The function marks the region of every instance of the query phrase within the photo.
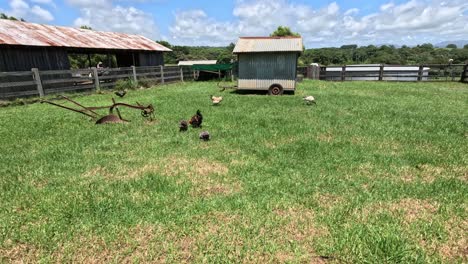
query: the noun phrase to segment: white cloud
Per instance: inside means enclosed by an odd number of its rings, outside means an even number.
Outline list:
[[[53,5],[54,4],[53,0],[31,0],[32,3],[43,4],[49,4]]]
[[[153,17],[149,14],[143,11],[133,7],[114,6],[111,1],[105,0],[68,0],[69,4],[75,5],[80,8],[80,16],[74,20],[74,25],[78,27],[85,25],[97,30],[118,32],[143,35],[152,39],[159,39],[159,33]]]
[[[42,20],[46,21],[50,21],[54,20],[54,18],[52,14],[49,11],[42,8],[36,5],[34,5],[30,12],[35,15]]]
[[[176,42],[186,40],[193,42],[194,40],[199,45],[216,45],[220,40],[223,44],[232,38],[226,35],[226,30],[234,30],[233,25],[229,23],[225,23],[217,22],[209,18],[203,10],[192,10],[185,12],[180,12],[176,14],[176,24],[170,27],[170,31],[172,34],[172,39]]]
[[[357,8],[353,8],[348,10],[343,14],[346,16],[355,15],[359,13],[359,9]]]
[[[322,45],[339,45],[347,43],[354,43],[362,45],[386,43],[404,44],[418,44],[424,42],[439,42],[442,35],[444,40],[450,38],[459,38],[468,35],[468,2],[460,0],[447,0],[443,2],[435,0],[410,0],[400,4],[392,2],[381,5],[376,13],[359,16],[360,10],[355,7],[342,12],[336,1],[316,10],[310,5],[301,5],[285,0],[238,0],[233,10],[234,21],[219,21],[209,17],[203,10],[176,11],[174,24],[170,28],[171,36],[169,40],[176,44],[198,45],[202,44],[225,45],[236,40],[240,36],[268,35],[281,25],[288,26],[302,35],[306,44],[311,43],[316,46],[318,41],[322,41]]]
[[[11,6],[12,10],[21,10],[29,8],[29,6],[25,1],[21,0],[12,0],[10,3],[10,8]]]
[[[22,18],[28,21],[33,22],[49,22],[54,20],[54,17],[51,12],[37,5],[35,5],[31,8],[28,2],[21,0],[10,0],[9,5],[11,9],[4,12],[8,15],[13,16],[17,18]],[[53,4],[53,0],[32,0],[32,2],[41,1]]]
[[[112,0],[67,0],[67,4],[68,3],[73,6],[82,8],[101,7],[107,7],[112,5]]]

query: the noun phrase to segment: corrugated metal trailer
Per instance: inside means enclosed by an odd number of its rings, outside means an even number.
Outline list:
[[[267,91],[272,95],[279,95],[286,91],[295,91],[296,85],[297,64],[298,58],[303,49],[302,38],[298,37],[243,37],[239,39],[233,52],[238,55],[238,78],[237,89],[246,90],[263,90]]]

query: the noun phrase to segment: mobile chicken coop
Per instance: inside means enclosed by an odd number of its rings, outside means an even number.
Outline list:
[[[280,95],[285,91],[290,91],[294,92],[296,87],[297,67],[298,58],[303,50],[302,37],[240,37],[233,51],[238,57],[238,72],[237,89],[242,90],[265,90],[271,95]]]

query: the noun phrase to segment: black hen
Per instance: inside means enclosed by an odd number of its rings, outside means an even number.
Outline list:
[[[203,117],[200,111],[201,110],[197,110],[196,114],[189,120],[189,122],[192,126],[194,128],[201,127],[202,121],[203,121]]]
[[[204,131],[199,134],[199,138],[205,141],[211,140],[210,139],[210,135],[208,131]]]
[[[187,121],[183,120],[182,119],[179,123],[179,130],[180,132],[187,131],[188,129],[188,125]]]
[[[121,90],[123,91],[115,91],[115,94],[120,97],[124,97],[126,94],[127,93],[126,90]]]

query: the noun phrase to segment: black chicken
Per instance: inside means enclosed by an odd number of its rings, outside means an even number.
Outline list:
[[[188,129],[188,125],[187,121],[183,120],[182,119],[179,123],[179,130],[180,132],[187,131]]]
[[[120,97],[124,97],[126,95],[127,91],[125,90],[121,90],[123,91],[115,91],[115,94]]]
[[[203,117],[200,111],[201,110],[197,110],[196,114],[194,116],[193,115],[189,121],[193,128],[196,128],[201,127],[202,121],[203,121]]]

